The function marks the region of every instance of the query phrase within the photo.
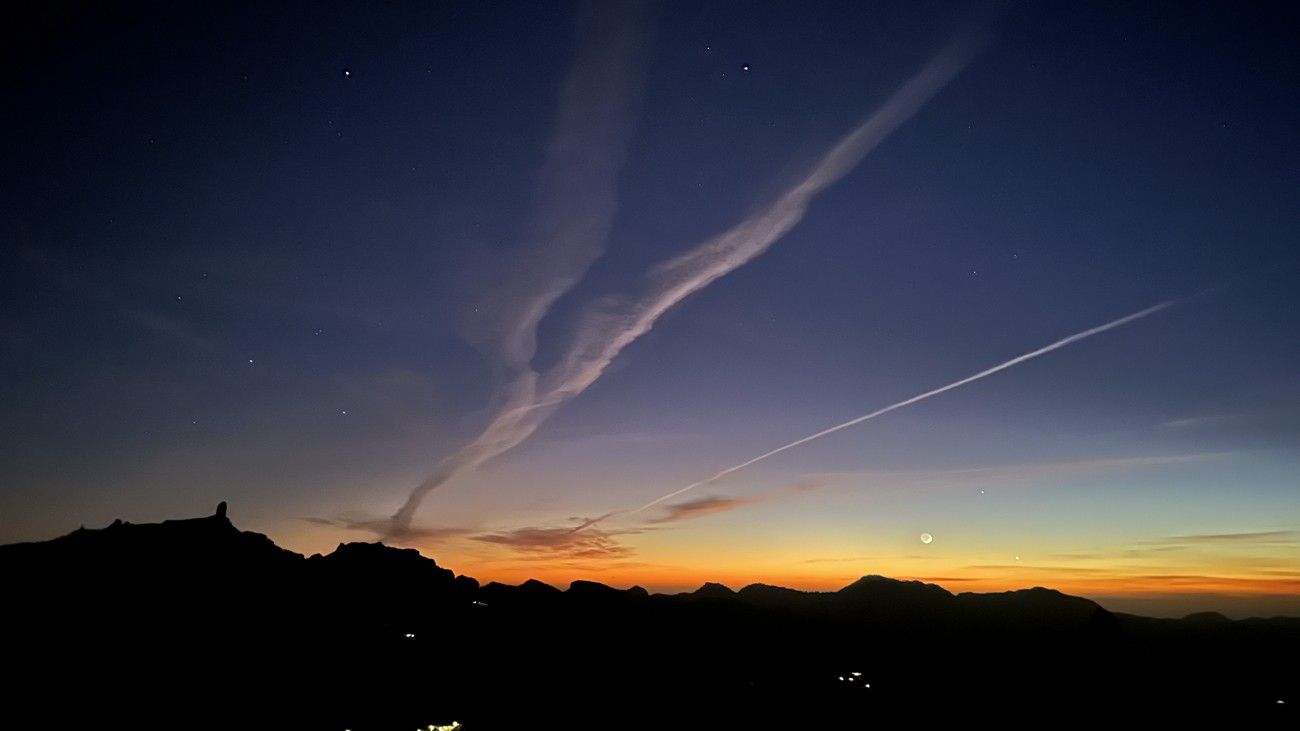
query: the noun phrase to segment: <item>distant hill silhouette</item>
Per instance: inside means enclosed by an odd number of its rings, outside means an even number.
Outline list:
[[[466,730],[509,728],[755,727],[862,728],[863,720],[918,720],[944,714],[1107,713],[1134,707],[1170,716],[1226,711],[1242,714],[1286,715],[1300,700],[1300,618],[1233,620],[1208,612],[1173,621],[1111,613],[1089,600],[1042,588],[987,594],[950,592],[936,585],[870,575],[834,592],[807,592],[754,583],[737,591],[711,582],[692,592],[668,596],[575,580],[566,591],[532,580],[516,587],[459,576],[416,551],[369,543],[341,543],[331,554],[304,557],[232,525],[223,504],[209,517],[81,530],[50,541],[0,546],[6,665],[19,670],[5,686],[10,716],[131,727],[408,729],[459,720]]]

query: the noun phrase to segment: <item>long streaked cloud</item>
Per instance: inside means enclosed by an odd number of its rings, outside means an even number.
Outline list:
[[[824,557],[805,559],[801,562],[806,564],[829,563],[838,563],[861,562],[876,560],[880,557],[877,556],[852,556],[850,557]]]
[[[1227,424],[1244,420],[1247,415],[1243,413],[1228,413],[1222,414],[1200,415],[1169,420],[1161,423],[1159,428],[1171,430],[1187,430],[1205,428],[1217,425]]]
[[[982,44],[972,36],[965,36],[949,45],[887,99],[884,104],[827,151],[810,172],[782,192],[776,199],[732,228],[657,266],[651,273],[648,290],[638,298],[622,301],[608,300],[587,312],[581,321],[570,348],[543,378],[527,368],[512,384],[500,410],[477,439],[444,460],[427,479],[417,486],[394,516],[383,536],[394,539],[405,533],[425,495],[459,475],[522,444],[562,404],[582,393],[603,374],[622,350],[650,330],[663,314],[692,294],[762,254],[801,221],[815,197],[850,171],[964,69]],[[521,321],[528,332],[534,332],[538,318],[526,311]],[[506,348],[517,357],[531,356],[531,347]],[[532,345],[530,338],[513,338],[514,346]]]
[[[1021,572],[1048,571],[1058,574],[1113,574],[1118,573],[1115,569],[1105,568],[1050,565],[1037,564],[1030,562],[1011,564],[975,564],[963,566],[962,570],[1012,570]]]
[[[1134,581],[1146,581],[1179,586],[1188,586],[1200,588],[1212,587],[1233,589],[1263,591],[1274,593],[1284,590],[1288,592],[1300,591],[1300,578],[1295,579],[1271,577],[1227,576],[1199,574],[1151,574],[1122,577]]]
[[[663,514],[648,521],[655,524],[676,522],[693,518],[729,511],[755,502],[756,498],[732,498],[716,496],[707,496],[665,507]]]
[[[557,559],[619,558],[632,555],[635,551],[621,541],[622,536],[644,533],[681,522],[717,514],[752,505],[806,492],[818,488],[819,484],[805,481],[751,496],[737,497],[714,495],[664,507],[661,513],[638,526],[613,531],[592,526],[608,518],[610,514],[589,518],[570,518],[571,526],[527,526],[505,531],[488,532],[470,536],[472,540],[507,547],[536,559],[552,558]],[[371,523],[354,527],[373,530],[376,526]]]
[[[1290,541],[1300,538],[1300,531],[1290,530],[1264,531],[1227,533],[1198,534],[1171,536],[1161,542],[1174,543],[1226,543]]]
[[[617,536],[627,533],[627,531],[606,531],[598,528],[578,533],[567,527],[551,528],[530,528],[474,535],[473,540],[507,547],[521,552],[541,554],[547,557],[563,559],[620,558],[632,555],[633,551],[618,540]]]
[[[1183,454],[1119,457],[1106,457],[1071,460],[1060,460],[935,470],[876,470],[818,473],[812,476],[821,479],[839,480],[844,479],[859,481],[867,485],[906,488],[933,486],[959,486],[998,485],[1046,479],[1066,479],[1102,473],[1200,463],[1234,456],[1232,452],[1200,452]]]
[[[373,517],[329,518],[310,516],[301,518],[305,522],[321,526],[341,528],[350,530],[379,531],[386,528],[389,519]],[[474,529],[456,526],[410,526],[404,535],[410,540],[438,541],[471,535],[476,532]]]
[[[1174,302],[1166,301],[1092,328],[1079,332],[956,381],[924,392],[785,444],[745,461],[722,470],[707,478],[668,493],[625,513],[630,514],[638,513],[654,507],[685,493],[717,482],[734,473],[791,449],[840,431],[980,380],[1033,359],[1037,358],[1074,343],[1139,320],[1172,306]]]
[[[800,482],[785,488],[770,491],[757,495],[740,497],[714,496],[706,496],[687,501],[664,506],[662,513],[646,522],[654,525],[678,522],[729,511],[743,507],[810,491],[818,487],[818,483]],[[588,519],[587,524],[592,524],[602,519]]]

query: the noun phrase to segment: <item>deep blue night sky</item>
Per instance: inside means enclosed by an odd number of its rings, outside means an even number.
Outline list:
[[[0,218],[5,243],[0,341],[0,542],[46,538],[78,526],[199,514],[228,498],[237,521],[304,552],[375,536],[355,527],[394,513],[412,488],[493,422],[518,371],[486,323],[510,323],[557,248],[536,236],[536,222],[605,210],[561,163],[552,170],[566,79],[595,74],[578,107],[625,114],[625,136],[602,146],[600,115],[578,120],[580,145],[609,168],[609,228],[540,321],[528,369],[557,371],[591,317],[654,288],[656,266],[731,228],[781,195],[956,36],[985,38],[966,66],[845,175],[814,198],[800,222],[761,254],[680,301],[516,446],[462,472],[423,501],[409,543],[479,578],[568,577],[669,588],[712,578],[827,586],[868,571],[1002,588],[1044,583],[1150,611],[1287,609],[1300,588],[1300,152],[1300,55],[1294,11],[1231,4],[1019,3],[669,3],[628,16],[563,4],[442,2],[284,7],[69,6],[8,16]],[[1170,299],[1173,307],[953,392],[785,453],[696,493],[657,517],[609,524],[582,546],[529,540],[578,519],[631,508],[814,431],[955,380],[1058,339]],[[621,76],[582,54],[611,44],[621,21],[631,28]]]

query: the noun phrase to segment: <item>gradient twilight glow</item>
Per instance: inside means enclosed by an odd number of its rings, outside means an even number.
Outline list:
[[[46,539],[78,528],[206,514],[224,499],[234,522],[308,554],[380,535],[485,581],[588,579],[658,591],[692,589],[706,581],[834,589],[870,573],[932,581],[954,591],[1050,586],[1135,612],[1300,613],[1300,228],[1299,47],[1281,6],[904,2],[814,4],[534,3],[321,3],[306,15],[285,4],[94,4],[70,14],[27,3],[11,25],[0,187],[0,542]],[[1061,335],[1175,297],[1180,304],[1070,337]]]

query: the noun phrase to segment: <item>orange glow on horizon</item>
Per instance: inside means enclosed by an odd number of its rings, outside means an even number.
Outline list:
[[[651,539],[628,545],[622,554],[590,558],[568,558],[541,550],[528,551],[457,538],[414,546],[444,567],[486,583],[520,584],[532,578],[563,589],[575,580],[595,581],[619,588],[639,586],[653,593],[690,592],[711,581],[737,590],[756,583],[807,591],[835,591],[868,574],[936,584],[951,592],[998,592],[1043,587],[1082,597],[1123,597],[1152,599],[1202,596],[1195,606],[1220,607],[1219,598],[1300,597],[1300,572],[1292,569],[1295,549],[1290,543],[1239,548],[1218,546],[1179,552],[1138,553],[1124,546],[1075,555],[1044,549],[994,560],[990,551],[966,556],[946,547],[899,551],[896,546],[870,550],[871,556],[829,556],[830,541],[775,545],[722,541],[717,532],[708,534],[714,545],[701,545],[696,537],[677,533],[673,542],[660,544]],[[371,536],[298,524],[276,533],[284,545],[307,553],[331,551],[339,542],[374,540]]]

